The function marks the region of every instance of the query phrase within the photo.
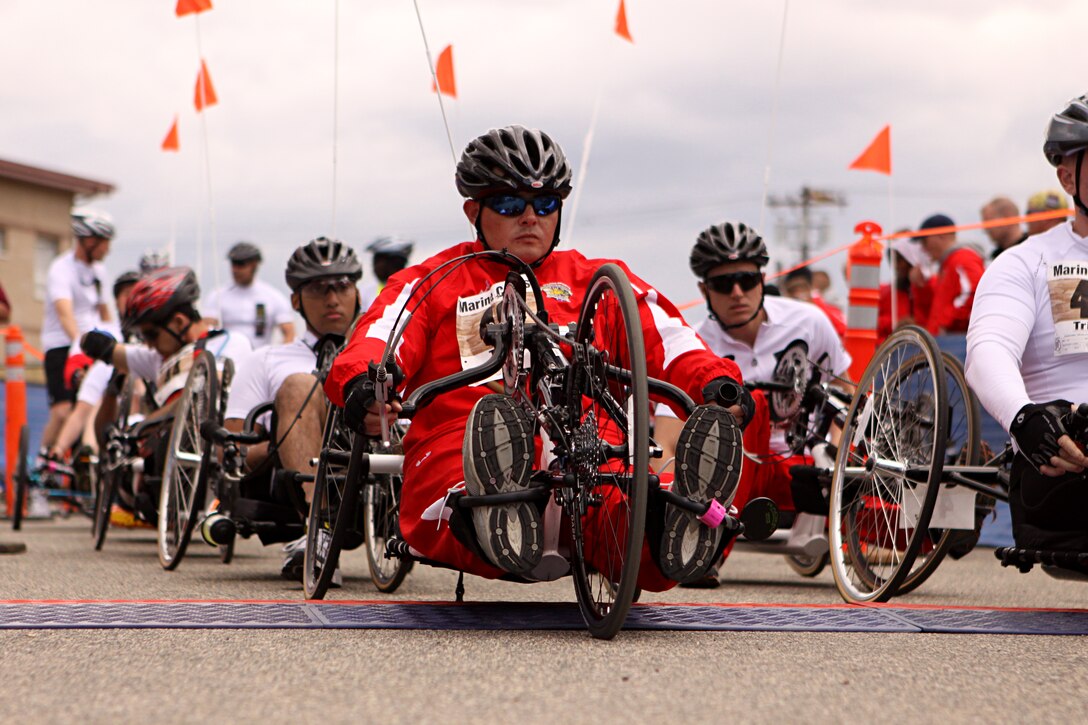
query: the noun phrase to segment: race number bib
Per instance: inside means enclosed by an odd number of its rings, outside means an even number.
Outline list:
[[[1088,261],[1076,260],[1055,262],[1048,267],[1048,287],[1055,331],[1054,350],[1055,355],[1063,355],[1081,353],[1088,353]]]

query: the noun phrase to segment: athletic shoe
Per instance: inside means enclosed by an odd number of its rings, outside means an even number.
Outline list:
[[[733,500],[740,477],[743,453],[742,434],[733,416],[720,406],[704,405],[696,408],[686,422],[677,440],[674,483],[672,489],[674,493],[702,503],[713,501],[727,508]],[[661,572],[681,584],[700,580],[717,564],[716,557],[723,534],[721,527],[712,527],[702,522],[696,514],[667,504],[659,561]]]
[[[28,494],[28,499],[25,518],[28,520],[41,520],[50,519],[52,514],[47,495],[43,490],[35,488],[30,488]]]
[[[463,466],[467,493],[474,496],[520,491],[527,489],[531,477],[534,455],[533,420],[510,396],[490,394],[478,400],[471,411],[463,442]],[[521,575],[529,573],[539,564],[543,553],[541,517],[536,505],[528,502],[472,507],[472,517],[479,545],[491,563],[509,572]]]
[[[282,549],[286,556],[281,569],[281,576],[285,579],[299,582],[303,582],[306,536],[300,538],[286,544]]]
[[[115,503],[111,508],[110,515],[110,527],[151,529],[155,528],[153,525],[136,517],[135,513],[122,507]]]
[[[695,589],[717,589],[721,584],[718,568],[717,566],[712,566],[702,577],[680,584],[681,587]]]
[[[281,576],[285,579],[302,583],[304,575],[304,567],[306,536],[284,545],[283,550],[287,555],[281,570]],[[342,588],[342,576],[339,566],[333,572],[329,586],[333,588]]]

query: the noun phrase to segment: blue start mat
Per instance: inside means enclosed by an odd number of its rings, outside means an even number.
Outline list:
[[[427,630],[580,630],[585,628],[577,606],[569,603],[474,603],[464,604],[385,602],[80,602],[0,602],[0,629],[144,629],[148,628],[257,629],[404,629]],[[635,604],[629,615],[625,630],[863,632],[1088,635],[1088,610],[945,609],[941,608],[873,606],[801,606],[753,605],[739,606]]]

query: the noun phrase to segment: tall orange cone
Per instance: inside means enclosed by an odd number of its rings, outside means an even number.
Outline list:
[[[19,463],[19,439],[21,432],[27,421],[26,388],[24,369],[25,363],[23,352],[24,340],[20,327],[14,325],[7,328],[6,337],[6,355],[5,359],[7,380],[5,385],[6,401],[5,421],[6,429],[5,443],[6,447],[6,510],[10,518],[14,507],[14,475]]]
[[[848,250],[849,290],[847,320],[847,330],[844,337],[844,344],[852,359],[850,374],[853,381],[859,380],[876,350],[878,338],[877,327],[879,305],[880,267],[884,248],[876,239],[883,230],[875,222],[863,221],[853,230],[863,236]]]

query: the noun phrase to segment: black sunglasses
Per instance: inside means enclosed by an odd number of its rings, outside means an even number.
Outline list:
[[[739,285],[743,292],[749,292],[762,283],[762,276],[761,272],[747,271],[743,272],[729,273],[707,278],[705,282],[708,288],[717,293],[728,294],[732,292],[735,285]]]
[[[523,214],[527,206],[531,204],[537,217],[547,216],[559,210],[562,202],[558,195],[543,195],[527,198],[514,195],[494,195],[483,200],[483,205],[502,216],[515,217]]]

